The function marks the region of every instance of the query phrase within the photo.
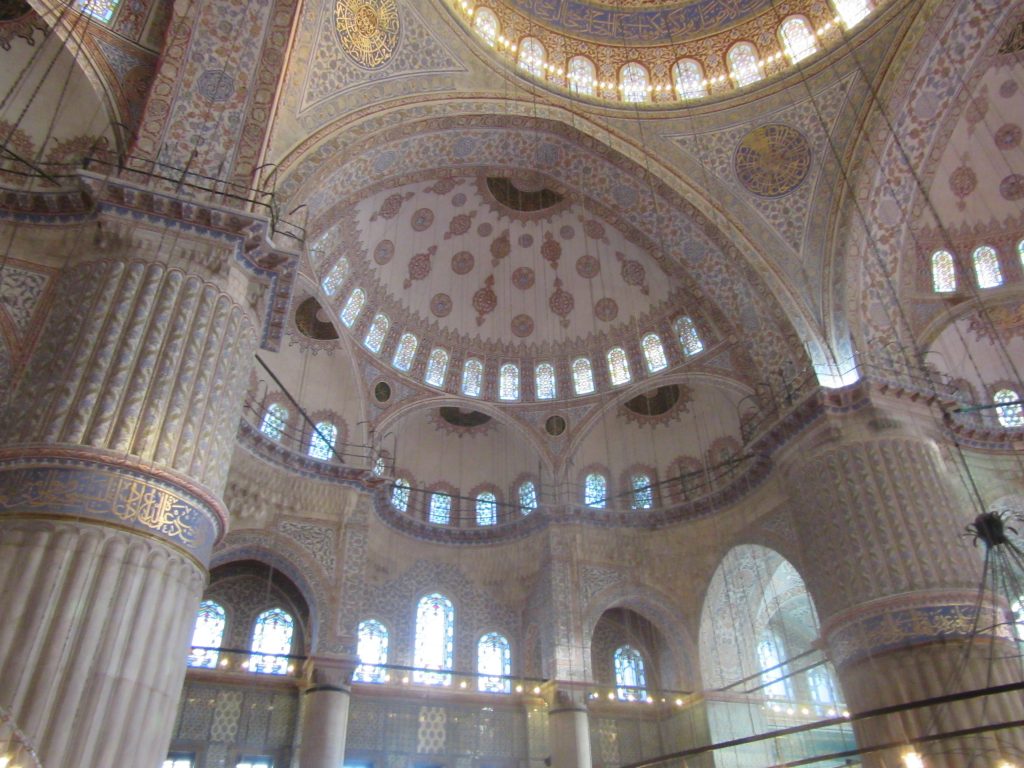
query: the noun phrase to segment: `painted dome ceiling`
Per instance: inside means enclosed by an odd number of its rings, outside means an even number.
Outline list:
[[[593,214],[574,196],[549,188],[540,178],[480,174],[442,178],[383,189],[345,210],[333,232],[333,261],[347,259],[345,283],[335,298],[339,309],[355,286],[366,292],[368,308],[387,314],[392,324],[443,345],[481,355],[500,354],[519,356],[580,353],[606,348],[608,337],[635,336],[638,329],[647,330],[672,311],[679,311],[681,295],[660,265],[621,231]]]

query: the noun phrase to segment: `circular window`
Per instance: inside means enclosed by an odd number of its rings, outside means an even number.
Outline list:
[[[548,418],[545,423],[545,429],[548,434],[552,436],[558,436],[564,433],[567,425],[566,421],[562,416],[554,415]]]
[[[391,387],[386,381],[379,381],[374,387],[374,398],[380,403],[385,403],[391,398]]]

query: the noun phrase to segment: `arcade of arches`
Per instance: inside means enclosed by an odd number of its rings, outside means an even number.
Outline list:
[[[1016,548],[1024,520],[1024,2],[1016,0],[199,0],[11,0],[0,12],[0,768],[543,768],[845,766],[1024,767],[1024,561]]]

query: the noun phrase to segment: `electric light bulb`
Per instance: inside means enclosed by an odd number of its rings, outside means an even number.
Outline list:
[[[925,768],[925,764],[921,756],[915,752],[912,751],[902,754],[902,761],[905,768]]]
[[[608,695],[608,699],[610,700],[614,700],[615,697],[614,692],[609,692]]]
[[[533,692],[535,695],[540,694],[541,690],[539,686],[536,686],[533,688]]]
[[[467,687],[467,683],[465,681],[461,681],[463,682],[460,682],[460,687],[461,689],[465,689]]]
[[[682,699],[678,698],[676,699],[675,700],[675,704],[678,706],[682,706],[683,702]]]

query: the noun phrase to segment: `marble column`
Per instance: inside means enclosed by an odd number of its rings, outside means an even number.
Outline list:
[[[95,245],[91,237],[78,240],[83,254],[68,257],[38,346],[23,372],[6,413],[0,414],[0,602],[6,619],[0,623],[0,703],[32,740],[44,765],[71,768],[158,765],[166,753],[185,670],[184,660],[211,550],[226,528],[226,512],[220,499],[257,335],[253,314],[244,300],[245,283],[231,270],[215,275],[198,267],[172,266],[154,256],[144,259],[143,233],[118,241],[124,252],[86,253]]]
[[[548,705],[548,719],[551,768],[592,768],[589,720],[589,714],[586,706],[584,689],[559,687],[554,681],[545,685],[542,694]]]
[[[839,677],[849,710],[854,713],[950,693],[1021,681],[1021,665],[1007,628],[990,629],[1006,608],[988,601],[976,616],[982,557],[960,534],[976,512],[959,497],[953,484],[955,476],[942,458],[932,417],[920,404],[884,398],[874,392],[855,410],[824,415],[781,457],[795,499],[794,512],[803,558],[803,575],[815,599],[822,624],[822,634]],[[890,743],[905,745],[865,756],[864,766],[901,765],[900,753],[914,748],[930,768],[963,767],[977,754],[984,765],[996,765],[1000,757],[1018,757],[1024,749],[1024,728],[998,731],[909,747],[919,737],[1024,718],[1022,699],[1018,693],[914,710],[860,722],[854,727],[861,749]],[[972,641],[976,617],[981,630]]]
[[[350,700],[350,680],[358,660],[351,657],[320,657],[311,658],[307,663],[310,683],[304,692],[299,768],[340,768],[344,761]]]

